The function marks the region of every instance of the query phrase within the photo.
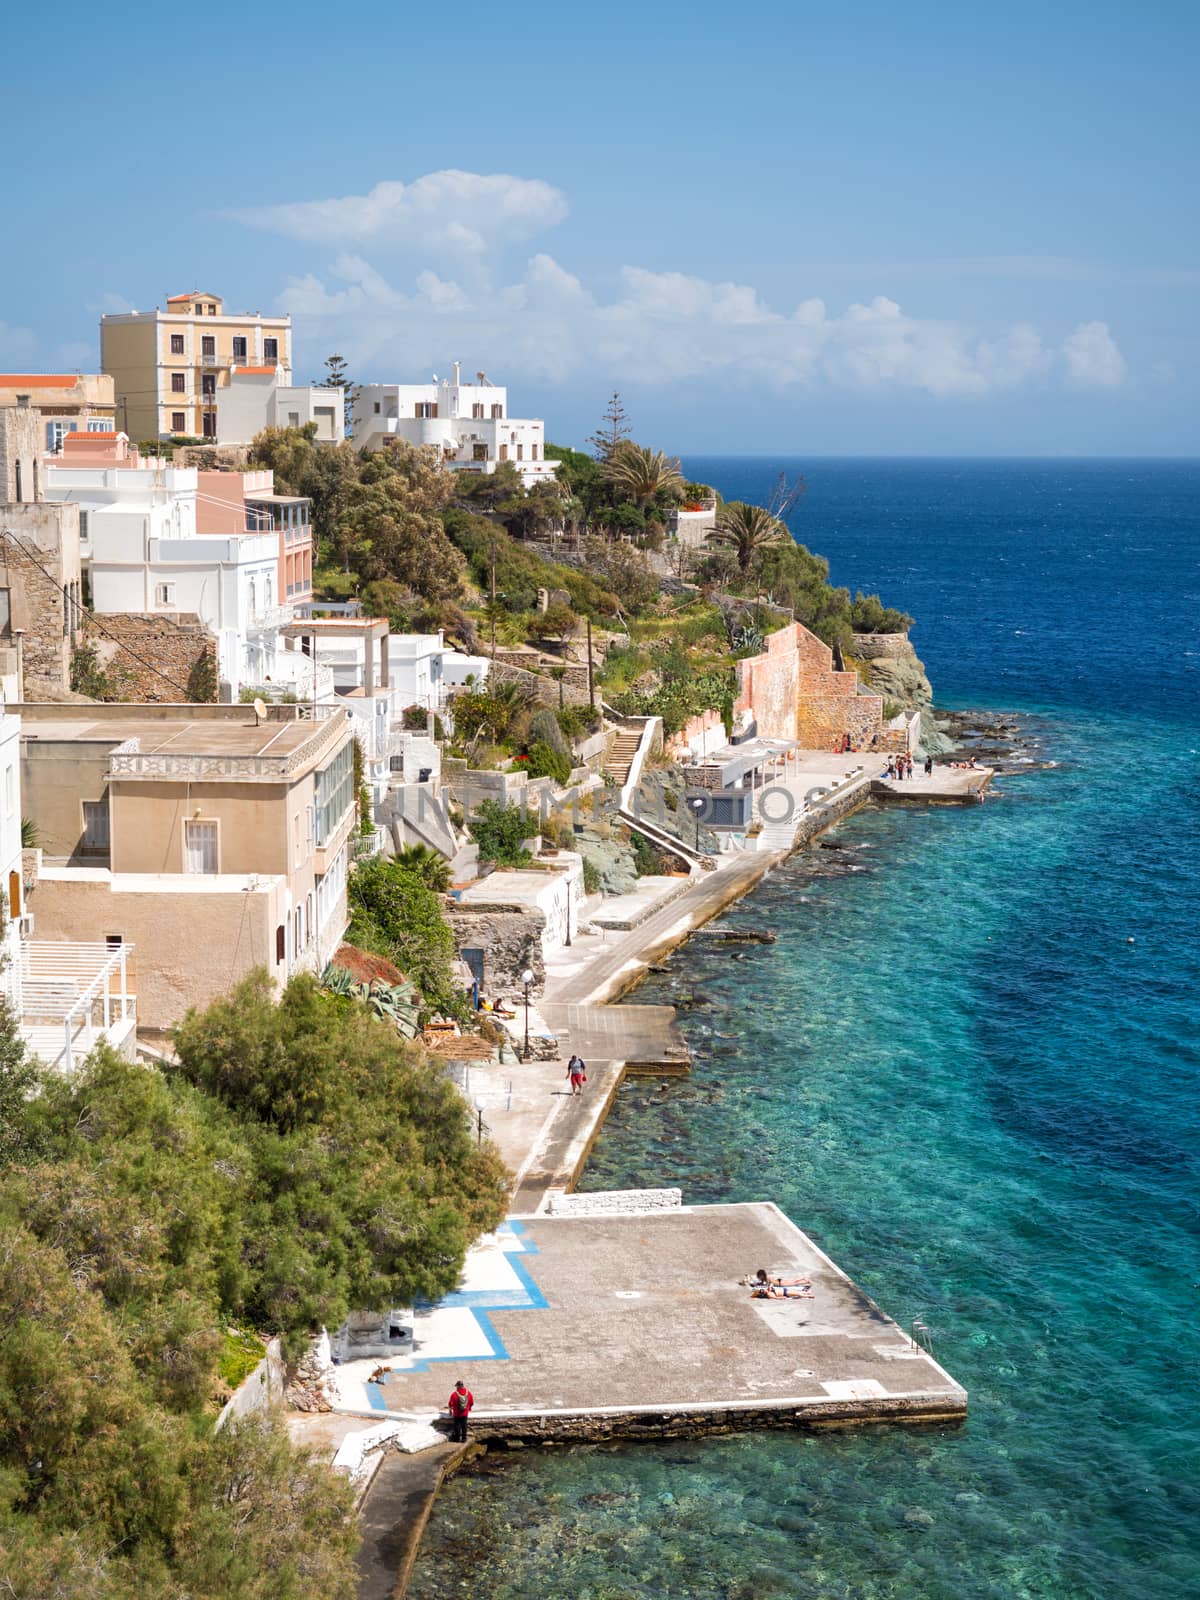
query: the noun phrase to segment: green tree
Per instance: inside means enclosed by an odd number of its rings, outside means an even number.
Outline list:
[[[344,409],[343,424],[347,436],[352,431],[354,403],[358,388],[349,377],[346,362],[341,355],[335,353],[326,358],[324,363],[325,371],[324,376],[314,381],[317,387],[342,388]]]
[[[400,848],[393,859],[400,868],[415,875],[432,891],[439,894],[447,892],[450,886],[450,863],[438,852],[422,844],[414,844]]]
[[[560,602],[551,602],[544,612],[535,613],[530,620],[528,632],[531,639],[550,641],[563,644],[573,636],[578,629],[580,619],[568,604]]]
[[[468,820],[468,826],[478,848],[479,859],[503,866],[521,866],[527,864],[531,858],[523,846],[524,840],[536,831],[536,822],[524,808],[489,799],[482,801]]]
[[[597,430],[588,440],[595,456],[604,462],[610,460],[622,443],[630,438],[629,420],[624,408],[618,391],[614,391],[610,397]]]
[[[684,480],[679,462],[666,456],[662,451],[654,451],[636,444],[631,440],[623,440],[606,456],[605,473],[619,494],[629,498],[644,513],[650,506],[663,500],[677,500],[681,498]]]
[[[708,536],[709,543],[728,547],[735,553],[740,571],[746,574],[751,568],[755,559],[762,551],[790,540],[791,536],[784,524],[763,507],[742,502],[726,502],[718,513],[715,526]]]
[[[349,886],[351,913],[350,939],[353,943],[388,958],[417,986],[430,1008],[445,1009],[458,1003],[462,987],[455,983],[451,969],[455,953],[453,936],[443,914],[438,895],[419,874],[400,863],[380,856],[360,863],[351,876]]]

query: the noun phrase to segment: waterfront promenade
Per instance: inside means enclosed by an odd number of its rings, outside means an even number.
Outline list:
[[[563,1037],[560,1059],[472,1069],[468,1092],[483,1109],[484,1125],[515,1174],[512,1212],[501,1233],[473,1250],[459,1292],[415,1319],[415,1348],[375,1379],[376,1362],[338,1370],[342,1403],[360,1428],[390,1420],[423,1442],[459,1375],[475,1393],[474,1440],[529,1444],[618,1437],[647,1439],[752,1428],[841,1427],[869,1421],[944,1422],[962,1419],[968,1396],[949,1374],[770,1201],[694,1207],[669,1190],[622,1196],[571,1195],[614,1096],[632,1070],[644,1077],[647,1096],[669,1093],[670,1078],[689,1066],[671,1008],[620,1004],[648,968],[747,893],[789,850],[730,855],[628,930],[585,933],[550,959],[537,1023]],[[363,1505],[362,1600],[399,1594],[442,1476],[462,1460],[463,1448],[435,1443],[415,1454],[387,1453]],[[813,815],[796,836],[802,842],[867,801],[874,772],[841,783],[836,805]],[[740,1281],[760,1265],[783,1277],[811,1279],[811,1295],[759,1300]],[[583,1096],[571,1097],[563,1073],[572,1048],[585,1056],[589,1080]],[[352,1419],[347,1414],[317,1420],[338,1439]]]

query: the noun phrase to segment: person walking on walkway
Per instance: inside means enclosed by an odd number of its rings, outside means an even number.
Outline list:
[[[924,770],[927,777],[932,775],[933,769],[933,760],[932,755],[927,754],[925,759]]]
[[[469,1414],[474,1404],[473,1394],[460,1378],[449,1398],[448,1407],[451,1419],[450,1441],[465,1443],[467,1438]]]
[[[573,1096],[581,1094],[583,1086],[586,1082],[586,1071],[584,1062],[577,1054],[573,1054],[568,1063],[567,1074],[570,1084],[570,1091]]]

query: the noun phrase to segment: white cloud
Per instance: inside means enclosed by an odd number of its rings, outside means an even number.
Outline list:
[[[982,331],[955,320],[912,315],[884,294],[832,311],[821,298],[802,299],[793,309],[772,307],[752,285],[625,265],[607,296],[541,251],[518,272],[501,275],[496,266],[505,245],[558,222],[567,210],[562,193],[538,180],[446,170],[405,183],[380,183],[369,194],[233,213],[252,225],[335,245],[340,252],[325,272],[292,279],[281,298],[303,341],[344,351],[359,377],[399,377],[461,358],[515,376],[562,382],[577,372],[601,370],[617,381],[661,384],[718,379],[723,383],[755,381],[774,389],[823,385],[844,390],[922,392],[941,398],[970,398],[1062,378],[1075,387],[1114,388],[1124,379],[1125,364],[1105,323],[1081,323],[1055,351],[1028,322]],[[428,251],[409,287],[398,288],[368,257],[397,245]],[[992,258],[977,265],[1020,272],[1050,268],[1064,278],[1082,273],[1084,265],[1055,258]],[[429,264],[447,254],[455,260],[452,274]]]
[[[1126,375],[1126,363],[1105,322],[1093,321],[1078,325],[1062,343],[1062,354],[1066,363],[1069,380],[1074,387],[1109,389],[1119,387]]]
[[[341,246],[371,242],[379,246],[432,249],[479,256],[493,243],[527,238],[564,219],[568,210],[565,195],[548,183],[504,174],[485,175],[447,169],[425,175],[408,184],[398,181],[380,182],[367,194],[239,209],[228,214],[247,225],[299,239]]]
[[[1115,387],[1126,368],[1105,324],[1082,324],[1054,351],[1033,326],[1022,322],[985,337],[955,321],[914,317],[885,295],[833,312],[819,298],[802,301],[790,313],[773,309],[750,286],[634,267],[623,268],[616,294],[604,300],[546,253],[533,256],[518,279],[494,285],[484,273],[465,284],[424,269],[407,292],[398,290],[361,256],[341,255],[329,270],[329,284],[314,275],[291,281],[282,298],[303,336],[343,350],[363,379],[411,376],[459,356],[508,375],[562,382],[578,372],[602,370],[617,380],[655,385],[711,379],[729,383],[754,380],[776,390],[799,384],[863,392],[916,391],[942,398],[979,397],[1064,376],[1073,386]]]

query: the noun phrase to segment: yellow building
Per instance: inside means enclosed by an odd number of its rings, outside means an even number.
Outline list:
[[[220,296],[195,291],[168,298],[166,310],[103,315],[100,322],[101,367],[114,381],[118,427],[136,442],[180,435],[217,440],[217,390],[229,387],[231,371],[278,374],[281,384],[291,384],[291,316],[265,317],[258,313],[227,314]]]
[[[54,374],[0,373],[0,408],[33,408],[39,413],[43,450],[49,454],[61,454],[64,437],[73,432],[111,432],[115,426],[114,384],[112,378],[103,374],[60,373]]]

